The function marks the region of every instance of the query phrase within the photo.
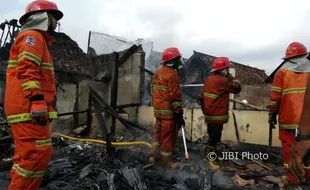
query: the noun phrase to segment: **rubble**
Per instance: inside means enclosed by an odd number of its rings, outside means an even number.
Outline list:
[[[265,176],[267,177],[263,177],[262,179],[273,183],[278,185],[280,187],[278,188],[283,188],[284,186],[284,185],[281,179],[279,178],[277,178],[273,176]]]
[[[237,173],[235,176],[231,178],[234,184],[238,186],[239,187],[251,186],[252,188],[255,184],[255,181],[253,179],[249,180],[245,180],[241,178]]]
[[[191,159],[185,161],[182,143],[182,139],[179,139],[179,151],[174,157],[174,161],[179,161],[181,166],[179,170],[171,170],[156,166],[143,167],[148,165],[148,149],[142,146],[117,147],[111,157],[107,156],[106,146],[101,144],[89,143],[81,143],[67,140],[62,137],[54,136],[53,139],[54,152],[52,160],[42,181],[41,190],[94,189],[109,189],[113,190],[122,189],[142,190],[149,189],[201,189],[205,190],[216,189],[270,189],[283,186],[279,177],[285,173],[279,169],[275,169],[283,166],[273,164],[274,160],[271,159],[262,163],[267,165],[273,169],[272,172],[266,169],[249,160],[241,160],[245,163],[228,161],[221,161],[221,171],[213,172],[203,160],[202,155],[204,144],[200,143],[188,143],[188,148]],[[6,189],[9,181],[9,171],[12,166],[12,162],[11,158],[14,148],[13,146],[8,146],[7,150],[0,152],[0,172],[2,189]],[[226,145],[220,147],[230,147],[232,152],[236,150],[243,151],[240,147]],[[264,151],[263,147],[258,149]],[[241,147],[247,148],[245,145]],[[255,148],[251,150],[255,151]]]
[[[215,173],[213,177],[212,184],[213,185],[221,189],[234,189],[232,188],[236,187],[232,181],[231,179],[233,175],[233,174],[221,171],[219,171]]]

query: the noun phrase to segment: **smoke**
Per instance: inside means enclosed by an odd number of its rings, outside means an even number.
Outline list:
[[[161,61],[161,53],[152,50],[149,57],[147,59],[145,63],[145,68],[153,72],[154,72],[160,67]],[[151,90],[152,76],[149,74],[145,73],[145,77],[144,86],[145,88],[144,93],[141,99],[141,104],[144,105],[151,105]]]

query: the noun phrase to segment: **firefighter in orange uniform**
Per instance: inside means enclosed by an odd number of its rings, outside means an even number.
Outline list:
[[[182,69],[183,65],[180,52],[177,48],[167,48],[162,54],[162,66],[154,74],[152,85],[153,102],[154,110],[154,115],[156,119],[155,128],[156,128],[153,137],[153,147],[152,145],[149,161],[151,162],[155,162],[159,159],[163,166],[170,168],[178,168],[178,163],[173,163],[171,158],[175,144],[175,139],[177,135],[178,130],[178,126],[186,125],[183,116],[183,106],[181,96],[180,81],[180,77],[177,72]]]
[[[285,62],[283,66],[277,71],[274,77],[270,94],[271,103],[266,107],[270,110],[269,115],[269,123],[277,124],[277,116],[278,114],[279,132],[279,137],[282,143],[283,159],[288,184],[298,184],[298,182],[289,170],[288,166],[290,155],[290,149],[294,142],[296,132],[302,111],[306,86],[307,86],[308,74],[310,67],[310,63],[307,57],[308,53],[306,47],[302,44],[298,42],[292,42],[287,48],[285,57],[283,58]]]
[[[22,27],[10,51],[9,63],[6,73],[5,112],[14,137],[15,151],[13,158],[14,164],[10,174],[11,180],[8,190],[35,190],[39,188],[43,176],[52,156],[52,142],[49,127],[49,123],[55,118],[57,118],[56,105],[56,90],[54,74],[54,68],[51,55],[48,46],[52,39],[52,35],[56,27],[56,22],[63,17],[63,13],[59,11],[56,4],[52,2],[44,0],[39,0],[31,2],[27,7],[25,14],[21,17],[19,21]]]
[[[217,145],[220,141],[222,136],[223,124],[227,123],[229,119],[229,93],[238,94],[241,90],[241,86],[239,81],[229,73],[229,68],[231,64],[230,60],[226,57],[219,57],[214,60],[213,65],[213,69],[211,70],[214,74],[207,78],[205,81],[202,93],[201,94],[201,102],[202,110],[205,116],[205,122],[207,123],[208,141],[205,150],[205,156],[206,158],[208,153],[214,151]],[[215,170],[219,169],[219,166],[216,166],[215,162],[210,160],[209,163]]]

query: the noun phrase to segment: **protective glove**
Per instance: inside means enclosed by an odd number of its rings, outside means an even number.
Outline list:
[[[32,122],[32,123],[37,124],[40,126],[46,126],[49,121],[48,114],[48,108],[44,100],[44,99],[43,95],[38,95],[36,96],[35,96],[30,99],[31,103],[30,110],[30,114]]]
[[[304,164],[307,166],[310,159],[310,140],[305,140],[307,141],[301,141],[295,142],[293,146],[291,147],[289,164],[289,168],[292,173],[296,179],[302,182],[305,182],[306,178],[306,177],[309,178],[309,176],[305,176],[306,173],[304,168],[303,165]]]
[[[274,129],[276,124],[277,124],[277,120],[276,115],[278,115],[274,112],[270,112],[268,113],[269,117],[268,121],[271,126],[272,124]]]
[[[185,126],[185,122],[183,118],[183,111],[182,111],[178,113],[175,113],[175,117],[176,125],[180,127],[183,125]]]

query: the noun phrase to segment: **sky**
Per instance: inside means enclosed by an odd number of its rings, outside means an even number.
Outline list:
[[[292,42],[297,41],[303,43],[309,50],[310,46],[310,23],[310,2],[306,0],[216,0],[193,0],[187,1],[167,0],[64,0],[54,0],[64,15],[60,23],[60,31],[70,36],[86,52],[87,48],[89,31],[93,31],[121,37],[128,40],[135,40],[139,38],[152,40],[154,50],[161,52],[168,47],[178,47],[185,58],[189,58],[193,54],[193,50],[215,56],[225,56],[236,62],[263,69],[269,74],[279,65],[287,47]],[[0,1],[0,22],[20,17],[24,12],[26,6],[31,0]],[[106,38],[97,43],[105,43]]]

